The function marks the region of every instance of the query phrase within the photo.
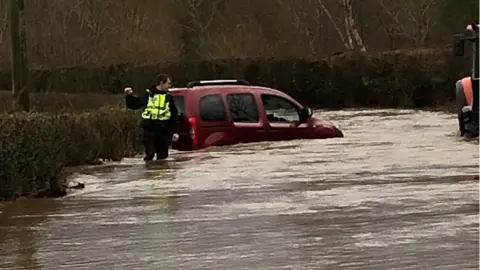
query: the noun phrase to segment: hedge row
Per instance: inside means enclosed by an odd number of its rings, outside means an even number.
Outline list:
[[[452,101],[454,97],[454,83],[462,75],[468,72],[470,65],[461,59],[454,58],[450,50],[425,49],[421,50],[396,51],[368,54],[343,54],[312,62],[304,59],[232,59],[207,61],[175,62],[144,66],[133,66],[126,64],[95,68],[81,67],[64,68],[55,70],[36,70],[32,72],[33,76],[32,84],[37,91],[88,92],[102,92],[121,93],[126,84],[138,88],[144,88],[152,84],[156,74],[166,72],[172,74],[175,86],[184,86],[189,81],[203,79],[236,78],[244,78],[255,84],[277,88],[308,104],[332,108],[358,106],[413,107],[434,106]],[[10,89],[10,74],[4,71],[0,76],[0,89]]]
[[[52,195],[64,192],[61,175],[64,167],[97,163],[99,159],[118,160],[126,156],[131,156],[141,151],[141,129],[138,115],[118,108],[100,108],[94,112],[77,114],[29,113],[0,114],[0,200],[35,194],[41,191],[46,191]]]
[[[30,94],[30,112],[45,112],[66,113],[91,111],[103,106],[125,107],[125,98],[123,94],[97,93],[69,93],[47,92],[36,92]],[[7,113],[13,111],[12,104],[12,91],[0,91],[0,113]]]

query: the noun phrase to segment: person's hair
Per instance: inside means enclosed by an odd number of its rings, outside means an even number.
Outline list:
[[[171,79],[170,75],[166,74],[162,74],[164,73],[160,74],[159,74],[156,79],[156,84],[159,85],[167,82],[169,78]]]

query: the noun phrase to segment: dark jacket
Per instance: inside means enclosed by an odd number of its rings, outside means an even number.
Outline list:
[[[171,115],[170,120],[159,120],[143,119],[143,127],[147,129],[154,129],[163,128],[170,129],[174,133],[178,133],[178,110],[175,104],[174,98],[169,94],[168,90],[158,90],[154,85],[149,89],[150,93],[149,94],[146,90],[143,96],[126,95],[126,104],[127,108],[135,110],[147,106],[149,95],[162,94],[167,94],[167,100],[169,103],[169,107]]]

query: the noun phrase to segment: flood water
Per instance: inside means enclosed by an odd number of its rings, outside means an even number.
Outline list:
[[[453,115],[441,113],[387,110],[318,112],[344,130],[345,138],[236,145],[189,153],[172,152],[170,162],[147,169],[141,159],[128,159],[121,162],[128,165],[90,175],[78,175],[77,180],[86,183],[86,188],[59,199],[23,200],[0,207],[0,269],[429,269],[479,269],[478,141],[467,141],[455,136],[457,120]]]

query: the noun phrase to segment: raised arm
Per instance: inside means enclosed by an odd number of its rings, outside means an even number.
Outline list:
[[[148,97],[147,93],[141,96],[135,96],[134,97],[132,88],[129,87],[125,88],[125,90],[126,98],[125,96],[126,106],[127,108],[132,109],[134,110],[139,109],[147,105],[148,101]]]

